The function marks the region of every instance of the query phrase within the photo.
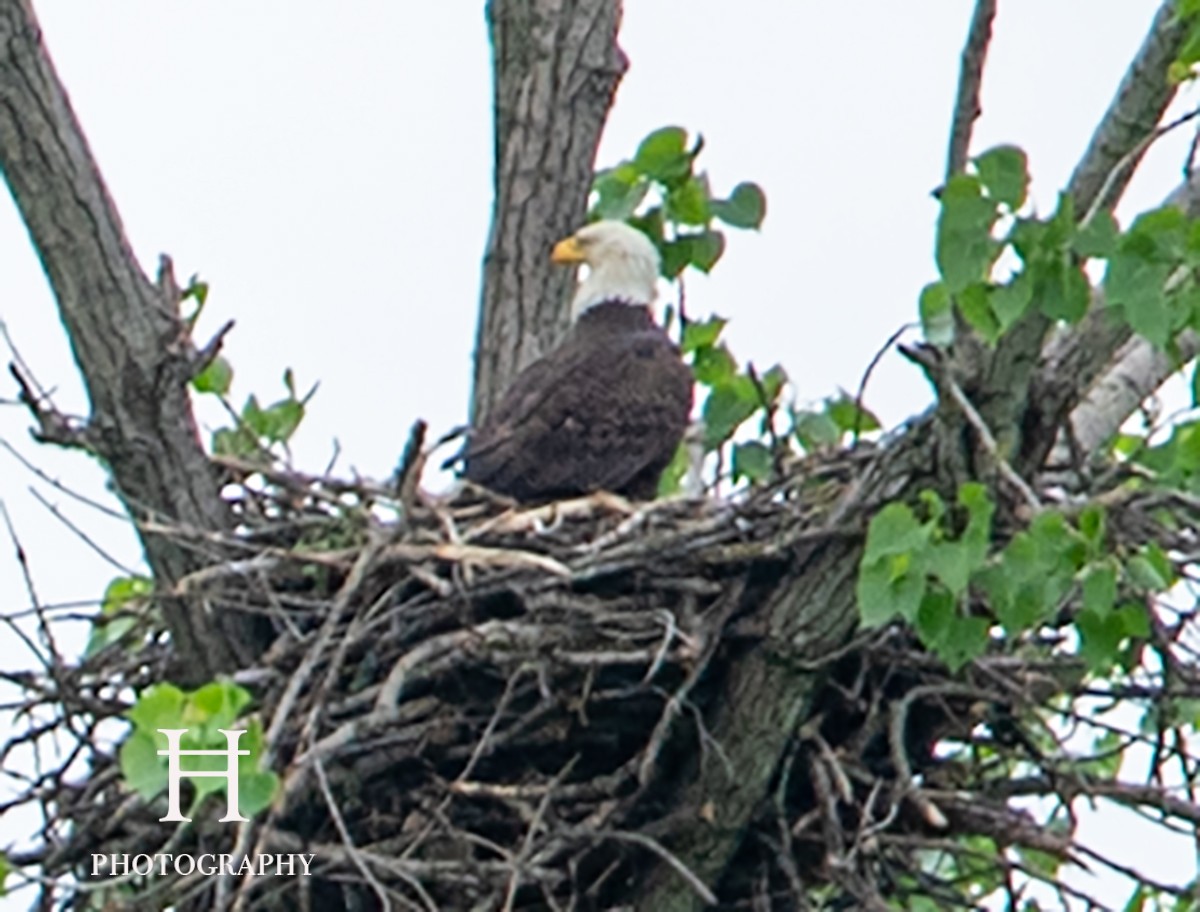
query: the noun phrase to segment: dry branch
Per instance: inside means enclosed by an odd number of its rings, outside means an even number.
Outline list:
[[[124,696],[163,675],[163,647],[144,628],[78,667],[60,666],[21,680],[30,717],[55,720],[25,736],[71,738],[93,773],[81,784],[57,771],[30,785],[24,799],[44,804],[52,822],[42,846],[14,860],[38,866],[53,891],[70,897],[72,876],[93,892],[113,885],[90,877],[91,853],[174,851],[302,851],[316,853],[315,876],[267,885],[260,879],[155,883],[165,901],[187,896],[193,908],[378,908],[386,894],[394,908],[611,908],[629,900],[632,883],[646,908],[737,907],[771,884],[770,909],[795,908],[815,885],[833,886],[853,908],[879,907],[878,884],[913,874],[929,842],[973,835],[1075,859],[1088,854],[1067,834],[1049,831],[1019,806],[1022,798],[1096,796],[1163,814],[1183,827],[1200,818],[1200,808],[1180,789],[1083,779],[1067,749],[1031,748],[1044,716],[1094,688],[1072,655],[1002,646],[954,676],[897,627],[853,638],[853,574],[866,520],[895,487],[912,487],[927,459],[928,428],[918,425],[906,438],[802,462],[776,484],[722,500],[675,500],[622,510],[600,498],[569,502],[551,522],[547,508],[522,511],[468,493],[447,501],[418,496],[399,520],[382,527],[366,518],[398,507],[398,493],[342,480],[310,478],[308,497],[287,471],[245,476],[232,498],[244,554],[191,578],[210,603],[269,615],[280,636],[262,665],[238,676],[253,692],[283,789],[269,815],[237,831],[202,824],[182,831],[159,823],[161,798],[146,804],[121,783],[110,748],[91,733],[127,707]],[[1117,547],[1134,547],[1149,535],[1174,552],[1196,551],[1195,520],[1164,528],[1161,496],[1117,490],[1078,493],[1108,503]],[[977,743],[1031,772],[1015,780],[1001,762],[986,769],[935,758],[939,744]],[[1186,667],[1179,665],[1123,700],[1185,695]],[[1175,500],[1171,509],[1200,518],[1200,503]],[[927,894],[949,903],[950,885]]]

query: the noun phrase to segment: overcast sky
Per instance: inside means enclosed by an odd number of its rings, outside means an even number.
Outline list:
[[[320,470],[340,441],[342,468],[382,478],[393,468],[412,419],[425,417],[435,435],[465,420],[481,261],[491,207],[491,94],[489,48],[481,4],[462,1],[420,4],[367,0],[337,6],[297,2],[59,2],[35,3],[54,59],[142,264],[151,272],[161,251],[172,255],[181,281],[197,272],[212,285],[202,333],[236,318],[225,352],[235,369],[234,397],[278,398],[285,367],[304,385],[322,383],[294,447],[300,467]],[[600,166],[630,155],[646,132],[672,122],[705,134],[704,163],[719,193],[748,178],[765,187],[769,212],[761,233],[734,232],[714,277],[688,284],[689,313],[726,315],[732,350],[764,367],[781,361],[804,402],[855,387],[870,356],[897,327],[914,318],[917,291],[933,277],[932,232],[959,59],[972,4],[964,0],[813,2],[780,0],[640,0],[628,3],[621,41],[631,61],[601,145]],[[1010,141],[1029,151],[1036,206],[1050,210],[1157,8],[1155,0],[1002,0],[973,149]],[[83,413],[86,401],[45,280],[10,198],[0,196],[0,317],[41,382],[56,389],[60,408]],[[40,598],[48,603],[95,599],[117,571],[63,528],[27,491],[36,480],[0,451],[0,494],[23,541]],[[84,456],[41,449],[29,442],[27,416],[16,407],[0,406],[0,437],[75,490],[103,497],[103,476]],[[930,394],[917,370],[892,355],[877,370],[866,401],[890,426],[922,409]],[[1124,858],[1171,882],[1196,876],[1191,849],[1135,838],[1127,815],[1098,826],[1128,843]],[[1175,136],[1154,148],[1121,211],[1125,217],[1158,201],[1178,183],[1188,136]],[[121,562],[138,567],[139,551],[127,528],[36,485]],[[0,537],[0,610],[19,610],[30,602],[9,542]],[[3,668],[32,664],[6,637]],[[21,834],[21,822],[0,820],[0,845]],[[16,396],[10,381],[0,379],[0,399]]]

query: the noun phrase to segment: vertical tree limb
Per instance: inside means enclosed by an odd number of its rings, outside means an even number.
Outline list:
[[[960,72],[948,149],[946,179],[965,170],[974,123],[983,111],[980,101],[983,73],[992,34],[992,25],[996,14],[997,0],[977,0],[961,59]]]
[[[518,371],[555,344],[568,324],[568,298],[574,275],[548,262],[552,242],[573,231],[584,219],[598,142],[618,84],[628,64],[616,41],[621,9],[620,0],[491,0],[488,9],[494,58],[495,165],[493,222],[484,261],[483,292],[476,339],[472,416],[477,421],[497,399]]]
[[[187,388],[192,369],[190,344],[173,300],[154,285],[139,268],[76,117],[44,47],[30,0],[0,0],[0,165],[52,287],[91,403],[86,440],[110,470],[120,499],[132,515],[209,531],[228,528],[231,519],[220,495],[218,481],[199,442]],[[214,615],[188,609],[181,600],[167,599],[164,614],[178,653],[193,677],[204,679],[237,665],[231,641],[252,644],[248,619],[226,617],[223,634]],[[161,590],[204,564],[202,558],[164,535],[141,532],[145,554]]]

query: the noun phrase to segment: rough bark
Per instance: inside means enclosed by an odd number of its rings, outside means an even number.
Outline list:
[[[475,421],[483,415],[519,370],[555,344],[569,323],[568,300],[573,274],[548,262],[552,243],[575,229],[584,219],[599,138],[616,89],[628,63],[616,42],[621,10],[620,0],[493,0],[487,5],[494,57],[495,193],[492,226],[484,261],[483,288],[476,342],[472,414]]]
[[[855,584],[861,553],[861,542],[833,541],[814,546],[793,562],[787,583],[779,585],[770,604],[751,607],[754,625],[764,631],[762,642],[738,660],[721,691],[720,708],[709,729],[728,763],[707,762],[682,789],[672,818],[680,823],[670,847],[678,859],[711,888],[719,883],[754,817],[770,809],[773,782],[786,748],[807,716],[820,681],[814,670],[845,644],[857,623]],[[937,482],[930,475],[933,439],[928,422],[917,422],[845,496],[831,515],[829,525],[835,525],[841,517],[866,512],[897,496]],[[638,895],[635,907],[641,912],[696,912],[707,906],[664,864]]]
[[[72,112],[41,45],[29,0],[0,0],[0,163],[52,282],[92,403],[87,440],[110,464],[120,494],[133,514],[211,530],[226,528],[229,520],[191,418],[185,383],[193,366],[173,302],[139,270]],[[546,256],[551,241],[582,221],[599,134],[626,62],[615,42],[621,4],[614,0],[493,0],[489,8],[496,68],[496,191],[493,227],[487,250],[476,354],[474,413],[481,416],[519,369],[552,344],[564,327],[570,275],[552,269]],[[761,623],[761,641],[738,661],[722,686],[722,707],[709,729],[730,764],[708,762],[680,789],[673,817],[680,823],[669,848],[706,885],[719,882],[755,814],[769,798],[780,757],[807,710],[815,688],[810,663],[841,647],[857,620],[853,589],[860,554],[857,546],[837,541],[814,546],[788,569],[790,584],[766,605],[744,607]],[[1167,3],[1071,184],[1078,208],[1113,205],[1137,159],[1137,145],[1171,99],[1171,89],[1159,78],[1181,37]],[[1049,444],[1056,418],[1085,394],[1084,376],[1098,376],[1121,341],[1115,335],[1098,348],[1080,347],[1080,370],[1057,375],[1063,394],[1036,404],[1045,421],[1025,422],[1031,378],[1036,376],[1049,323],[1038,316],[1027,321],[980,370],[968,365],[980,411],[997,432],[1024,430],[1023,453]],[[929,475],[937,442],[927,423],[916,423],[885,454],[868,481],[848,495],[857,510],[939,481]],[[206,615],[168,604],[167,619],[180,652],[206,662],[205,675],[232,665],[235,657]],[[701,900],[666,865],[630,899],[644,911],[696,909]],[[158,579],[168,585],[203,563],[167,538],[146,534],[147,557]],[[1072,346],[1084,330],[1079,328],[1063,344]]]
[[[54,71],[29,0],[0,0],[0,166],[48,277],[90,400],[91,413],[78,439],[109,466],[119,497],[134,518],[215,531],[229,527],[228,510],[220,497],[218,481],[199,442],[186,387],[194,366],[190,344],[171,295],[153,284],[139,268],[65,92]],[[202,610],[191,610],[179,599],[165,598],[162,607],[179,656],[189,676],[203,680],[237,665],[231,642],[251,643],[245,619],[217,618]],[[169,537],[141,530],[145,555],[161,591],[207,562]]]
[[[680,862],[713,886],[730,864],[751,819],[770,802],[770,783],[797,719],[802,719],[813,692],[805,661],[835,651],[853,627],[857,615],[852,591],[860,553],[853,547],[825,546],[798,564],[791,598],[782,597],[768,608],[766,643],[740,660],[722,691],[722,712],[710,732],[728,753],[732,773],[723,764],[709,763],[683,790],[674,818],[681,820],[682,835],[672,848]],[[1088,348],[1077,340],[1087,331],[1101,333],[1102,313],[1068,332],[1046,356],[1042,351],[1051,323],[1035,311],[978,362],[954,364],[954,371],[974,396],[977,409],[1000,439],[1000,456],[1024,456],[1017,464],[1026,472],[1037,471],[1054,441],[1062,422],[1108,365],[1123,339],[1112,329],[1103,334],[1104,344]],[[1174,2],[1163,4],[1068,186],[1078,212],[1115,206],[1175,90],[1166,81],[1166,66],[1179,52],[1184,30],[1174,17]],[[941,403],[932,427],[922,421],[911,428],[857,497],[875,501],[910,494],[924,486],[953,489],[957,473],[974,463],[961,449],[966,421],[950,400]],[[660,865],[659,875],[636,900],[638,910],[699,911],[705,904]],[[1054,386],[1032,387],[1057,350],[1076,351],[1076,371],[1054,373]],[[938,477],[929,477],[929,466],[938,466]]]

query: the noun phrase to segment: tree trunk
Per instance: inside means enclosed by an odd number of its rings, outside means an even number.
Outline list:
[[[557,343],[569,322],[568,300],[574,274],[549,263],[551,244],[580,226],[585,216],[597,145],[618,84],[628,64],[616,41],[621,9],[620,0],[491,0],[488,6],[494,60],[495,192],[492,226],[485,256],[481,306],[476,339],[472,420],[480,419],[521,369]]]
[[[0,0],[0,164],[49,276],[91,399],[92,415],[80,438],[109,464],[121,498],[133,516],[210,532],[230,528],[230,518],[196,432],[186,388],[196,361],[169,289],[155,287],[139,269],[40,38],[29,0]],[[547,259],[551,243],[583,221],[600,132],[626,64],[616,42],[619,0],[491,0],[488,10],[495,58],[496,167],[493,224],[486,252],[475,358],[474,417],[482,416],[519,370],[555,342],[566,324],[570,273],[554,270]],[[675,859],[711,887],[727,873],[748,825],[771,796],[771,782],[815,692],[813,667],[842,645],[859,618],[853,598],[861,546],[837,539],[810,546],[787,566],[788,582],[766,604],[741,606],[759,622],[761,641],[739,658],[720,685],[719,707],[708,728],[729,763],[709,763],[678,787],[671,816],[681,823],[667,843]],[[978,364],[955,364],[953,372],[1003,446],[1000,453],[1029,475],[1038,469],[1062,422],[1123,341],[1117,334],[1088,346],[1088,321],[1063,335],[1048,354],[1042,350],[1050,322],[1035,312]],[[1161,76],[1183,37],[1167,2],[1071,183],[1078,209],[1116,204],[1146,124],[1156,123],[1174,91]],[[915,422],[881,453],[870,475],[853,488],[831,521],[930,486],[953,489],[945,467],[974,465],[962,452],[972,436],[958,407],[949,400],[938,405],[937,421]],[[201,679],[238,664],[231,640],[249,639],[249,628],[236,616],[218,620],[171,600],[164,609],[177,649]],[[697,909],[702,901],[665,863],[644,883],[630,887],[629,902],[645,912]],[[209,561],[169,537],[142,531],[147,560],[164,590]],[[1071,352],[1069,373],[1053,367]]]
[[[109,465],[119,498],[135,519],[208,532],[229,528],[230,515],[220,496],[218,480],[200,444],[189,400],[188,384],[196,363],[172,290],[155,287],[139,268],[74,113],[41,40],[40,30],[29,0],[0,0],[0,165],[51,284],[92,406],[87,426],[54,436],[55,442],[83,445]],[[204,680],[238,665],[232,643],[253,644],[248,618],[210,615],[168,595],[161,603],[186,678]],[[204,554],[180,545],[179,538],[145,531],[138,522],[144,550],[160,592],[168,592],[185,575],[210,562]],[[30,402],[41,410],[48,404]]]

